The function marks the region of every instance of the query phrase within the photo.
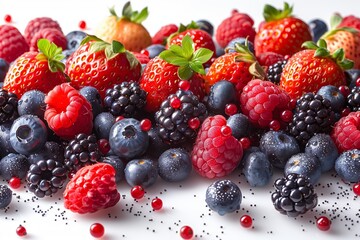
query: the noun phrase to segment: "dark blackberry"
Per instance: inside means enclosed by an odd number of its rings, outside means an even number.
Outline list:
[[[115,85],[111,88],[107,89],[105,98],[104,99],[104,105],[107,111],[111,112],[115,116],[133,117],[141,110],[142,110],[146,103],[146,97],[147,93],[140,87],[138,83],[134,82],[124,82]]]
[[[30,166],[27,176],[26,180],[29,191],[34,193],[37,197],[42,198],[46,196],[50,196],[52,194],[57,192],[63,185],[67,177],[67,173],[68,169],[60,162],[52,159],[44,159],[38,161]]]
[[[207,110],[205,105],[201,102],[198,99],[191,91],[178,90],[175,94],[169,95],[167,99],[163,101],[161,105],[159,110],[155,114],[155,120],[157,124],[158,128],[158,133],[162,140],[167,143],[173,145],[184,142],[187,140],[195,138],[199,125],[207,116]],[[190,124],[194,119],[198,120],[198,126],[195,124]]]
[[[287,60],[280,60],[274,64],[269,66],[267,70],[267,76],[268,80],[276,84],[279,84],[281,76],[283,69],[287,62]]]
[[[1,184],[0,185],[0,209],[4,209],[5,208],[11,203],[12,197],[12,191],[8,186]]]
[[[330,101],[324,98],[320,95],[312,93],[307,93],[297,100],[296,108],[295,108],[292,121],[288,124],[288,132],[297,139],[300,146],[304,147],[309,139],[313,136],[318,133],[329,133],[333,124],[334,124],[336,120],[334,111],[332,110]]]
[[[98,145],[96,136],[94,134],[88,135],[81,133],[76,135],[74,139],[69,142],[65,149],[64,154],[64,160],[65,164],[70,170],[75,172],[84,166],[92,164],[100,161],[101,157],[101,153]]]
[[[13,93],[11,93],[3,89],[0,89],[0,124],[4,123],[8,121],[12,121],[18,117],[18,113],[17,109],[18,103],[18,97]]]
[[[347,104],[348,106],[353,112],[360,111],[360,86],[356,86],[352,88],[351,91],[347,97]]]
[[[309,181],[307,177],[294,173],[292,173],[283,178],[279,178],[274,182],[275,192],[272,193],[271,198],[274,206],[277,211],[290,217],[296,217],[301,214],[303,214],[317,206],[318,199],[313,186]]]

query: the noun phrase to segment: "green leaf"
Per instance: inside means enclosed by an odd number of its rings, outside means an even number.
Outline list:
[[[192,55],[194,51],[194,44],[192,38],[188,35],[187,35],[183,37],[182,42],[182,48],[184,53],[184,57],[188,59],[191,58]]]
[[[85,44],[91,41],[103,41],[103,40],[94,35],[88,35],[81,41],[81,45]]]
[[[283,19],[287,17],[291,16],[293,9],[292,5],[291,7],[287,2],[284,2],[284,6],[282,10],[281,9],[277,9],[271,5],[267,4],[264,6],[263,15],[266,22],[268,22]]]
[[[205,75],[205,70],[201,62],[197,61],[191,61],[193,62],[189,62],[189,65],[191,69],[195,72],[200,73],[200,74]]]
[[[132,69],[136,67],[136,66],[140,64],[139,60],[130,52],[129,51],[125,51],[126,57],[130,65],[130,69]]]
[[[346,70],[351,69],[353,68],[354,64],[354,62],[348,59],[344,59],[344,60],[338,63],[342,69]]]
[[[326,49],[327,48],[327,44],[325,40],[321,38],[320,38],[317,43],[318,47],[321,48],[325,48]]]
[[[260,79],[264,80],[266,77],[266,73],[265,71],[257,61],[253,63],[252,63],[249,68],[249,72],[254,76]]]
[[[184,65],[186,66],[182,66],[178,68],[178,75],[181,80],[188,80],[192,77],[193,73],[193,71],[190,67],[189,65]]]
[[[277,9],[271,5],[267,4],[265,4],[263,12],[263,16],[266,22],[272,21],[273,20],[273,16],[278,15],[276,14],[280,14],[279,13],[278,9]]]
[[[302,48],[311,49],[315,50],[319,48],[318,47],[313,41],[307,41],[302,44]]]
[[[189,61],[185,58],[177,55],[172,52],[169,50],[165,50],[159,54],[159,57],[169,63],[178,66],[183,66],[187,65]]]
[[[145,20],[146,20],[149,14],[148,12],[148,8],[146,6],[140,13],[136,13],[132,20],[130,21],[140,24]]]
[[[179,56],[185,57],[185,55],[182,47],[176,44],[174,44],[170,46],[169,49],[170,51]]]
[[[115,53],[121,53],[125,52],[125,48],[123,44],[117,41],[113,40],[111,45],[112,47],[112,51]]]
[[[331,15],[330,22],[330,29],[334,29],[338,27],[338,26],[341,22],[342,21],[342,17],[340,15],[336,14],[335,13],[332,17]]]
[[[47,49],[50,47],[50,43],[49,40],[45,39],[39,39],[37,43],[37,46],[40,51],[44,53],[48,51]]]
[[[102,41],[100,42],[93,42],[90,47],[89,51],[91,52],[89,53],[92,53],[104,50],[108,45],[109,47],[109,43],[107,43]]]
[[[314,57],[326,57],[330,55],[328,50],[324,48],[319,48],[315,50]]]
[[[130,19],[133,12],[130,1],[128,1],[128,3],[127,1],[123,7],[122,12],[122,16],[126,18]]]
[[[335,50],[332,55],[334,59],[342,61],[342,59],[343,61],[345,57],[345,53],[343,49],[341,48],[336,50]]]
[[[210,50],[206,48],[200,48],[196,50],[193,55],[193,60],[196,61],[203,63],[201,64],[208,62],[206,61],[210,60],[213,55],[213,51]]]

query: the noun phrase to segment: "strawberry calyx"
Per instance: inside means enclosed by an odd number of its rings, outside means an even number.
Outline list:
[[[302,47],[309,49],[315,50],[314,57],[321,58],[329,58],[336,62],[343,70],[351,69],[354,65],[354,62],[346,58],[345,57],[345,53],[342,47],[336,50],[332,53],[327,49],[327,44],[325,40],[321,38],[320,38],[317,44],[311,41],[307,41],[302,44]]]
[[[182,40],[181,46],[174,44],[169,47],[169,49],[164,51],[160,53],[159,57],[165,61],[175,66],[179,66],[178,71],[178,75],[180,79],[185,80],[189,80],[195,72],[200,74],[205,75],[205,70],[203,64],[207,62],[213,55],[213,51],[206,48],[200,48],[194,51],[194,43],[190,36],[186,35]]]
[[[267,4],[264,6],[263,15],[266,22],[270,22],[272,21],[284,19],[284,18],[292,16],[293,6],[291,6],[286,2],[284,2],[284,8],[282,9],[277,9],[271,5]]]
[[[180,24],[177,31],[171,34],[167,37],[166,42],[170,42],[171,39],[181,33],[187,30],[194,29],[199,29],[199,25],[194,21],[192,21],[187,25],[185,25],[181,23]]]
[[[39,39],[37,43],[37,45],[39,50],[39,54],[37,54],[36,59],[40,61],[44,61],[43,60],[48,62],[48,66],[51,72],[63,72],[65,68],[65,64],[60,61],[65,57],[62,53],[62,48],[53,43],[46,39]]]
[[[324,39],[325,39],[332,36],[338,32],[340,31],[344,31],[349,32],[355,34],[359,33],[357,32],[359,31],[354,28],[350,27],[339,27],[340,23],[341,23],[343,18],[340,15],[336,14],[332,16],[330,20],[330,30],[323,34],[324,35],[320,37]]]
[[[136,11],[133,11],[132,7],[130,2],[126,2],[122,10],[122,15],[120,18],[117,14],[115,10],[115,7],[111,7],[109,10],[111,15],[115,17],[116,17],[117,20],[126,19],[132,22],[140,24],[145,20],[146,20],[149,14],[148,12],[148,8],[147,7],[143,8],[140,12]]]

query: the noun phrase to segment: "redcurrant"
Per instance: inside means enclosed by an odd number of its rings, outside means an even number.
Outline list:
[[[231,116],[237,113],[238,110],[236,105],[234,104],[227,104],[225,107],[225,114],[229,116]]]
[[[144,49],[140,51],[140,53],[145,55],[148,56],[149,56],[149,51],[145,49]]]
[[[99,139],[98,142],[99,149],[102,154],[105,155],[110,151],[110,145],[108,140],[106,139]]]
[[[224,137],[225,136],[230,136],[232,133],[232,131],[230,127],[226,125],[224,126],[222,126],[220,130]]]
[[[179,88],[184,91],[188,91],[190,88],[190,82],[186,80],[183,80],[179,82]]]
[[[171,97],[170,103],[171,107],[175,109],[177,109],[181,106],[181,102],[179,98],[177,97],[173,97],[172,99]]]
[[[189,226],[183,226],[182,228],[181,226],[180,232],[180,236],[184,239],[191,239],[193,236],[193,231],[191,227]]]
[[[240,219],[240,223],[243,227],[248,228],[252,226],[252,218],[248,215],[243,215]]]
[[[94,237],[96,238],[100,238],[104,235],[105,231],[104,226],[102,224],[98,223],[93,223],[90,227],[90,234]]]
[[[152,125],[151,121],[148,119],[143,119],[140,123],[140,127],[142,131],[146,131],[147,132],[151,129]]]
[[[292,111],[288,110],[284,110],[281,114],[280,118],[281,118],[282,121],[286,122],[290,122],[292,119],[293,115]]]
[[[242,146],[243,150],[245,150],[249,148],[251,144],[251,140],[249,138],[245,137],[244,137],[239,140]]]
[[[14,189],[18,189],[21,185],[21,179],[16,177],[12,177],[9,181],[9,186]]]
[[[7,14],[4,16],[4,21],[7,23],[11,23],[12,22],[12,18],[11,15]]]
[[[84,29],[83,30],[87,28],[87,25],[85,21],[83,20],[81,20],[78,25],[80,29]]]
[[[359,183],[355,183],[353,186],[353,192],[356,194],[354,195],[360,196],[360,181]]]
[[[135,199],[139,199],[143,198],[143,197],[145,193],[145,191],[143,187],[139,185],[135,185],[137,186],[132,187],[131,192],[131,196]]]
[[[355,86],[360,86],[360,77],[358,79],[357,77],[355,84],[357,85]]]
[[[195,117],[190,119],[189,118],[188,125],[189,127],[194,130],[199,128],[200,124],[200,122],[199,118]]]
[[[279,121],[277,120],[272,120],[269,124],[269,128],[275,131],[281,130],[280,129],[281,126]]]
[[[340,87],[339,85],[339,90],[346,99],[347,97],[350,93],[350,91],[349,87],[345,85],[341,85]]]
[[[322,216],[317,219],[316,224],[318,228],[319,229],[323,231],[326,231],[330,229],[331,222],[326,216]]]
[[[347,107],[345,108],[341,111],[341,117],[345,117],[346,116],[351,112],[350,108]]]
[[[156,197],[156,198],[153,199],[151,203],[152,208],[155,210],[160,210],[162,208],[163,204],[162,200],[161,199]]]
[[[16,233],[18,236],[23,236],[27,235],[27,232],[25,227],[21,225],[18,227],[17,226]]]

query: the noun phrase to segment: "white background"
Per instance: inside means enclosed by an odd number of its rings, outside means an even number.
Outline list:
[[[120,239],[180,239],[178,232],[182,225],[191,225],[196,235],[195,239],[358,239],[360,234],[359,200],[350,189],[352,185],[344,183],[331,172],[321,177],[320,184],[315,188],[319,196],[319,206],[313,211],[296,219],[289,218],[280,214],[274,210],[270,198],[271,184],[265,188],[250,188],[238,170],[228,177],[239,185],[243,193],[241,209],[237,212],[222,217],[207,208],[204,199],[206,189],[213,181],[204,179],[193,173],[190,179],[182,183],[174,184],[165,183],[159,179],[155,186],[148,189],[144,199],[136,203],[129,195],[130,188],[124,183],[118,186],[123,198],[115,207],[94,214],[78,215],[64,210],[60,193],[51,198],[37,200],[23,189],[14,191],[16,195],[7,211],[0,210],[0,239],[19,239],[14,232],[20,223],[27,227],[28,235],[25,239],[92,239],[89,233],[90,224],[100,222],[105,226],[106,234],[103,239],[109,240]],[[283,1],[227,0],[221,1],[210,0],[206,1],[172,0],[163,1],[157,0],[146,1],[134,0],[131,4],[136,11],[148,5],[150,15],[144,24],[152,35],[162,26],[169,23],[188,23],[192,20],[207,19],[216,27],[221,21],[229,16],[232,9],[237,9],[241,12],[247,13],[254,19],[256,27],[262,19],[262,8],[266,2],[282,8]],[[116,0],[65,0],[61,1],[25,0],[0,0],[0,24],[5,13],[13,16],[14,24],[22,33],[28,21],[36,17],[48,16],[58,21],[63,29],[64,33],[78,29],[79,20],[85,20],[90,28],[87,30],[90,34],[100,21],[108,15],[107,8],[115,5],[119,14],[125,1]],[[306,21],[316,18],[321,18],[328,22],[332,14],[337,12],[343,15],[354,14],[360,17],[360,2],[347,0],[337,1],[302,0],[295,1],[294,14]],[[321,215],[336,217],[329,232],[320,232],[314,224],[315,219]],[[254,229],[245,229],[240,226],[239,219],[244,214],[250,214],[254,219]],[[164,202],[164,209],[158,212],[151,211],[150,200],[158,195]],[[274,178],[281,176],[281,172],[275,172]]]

